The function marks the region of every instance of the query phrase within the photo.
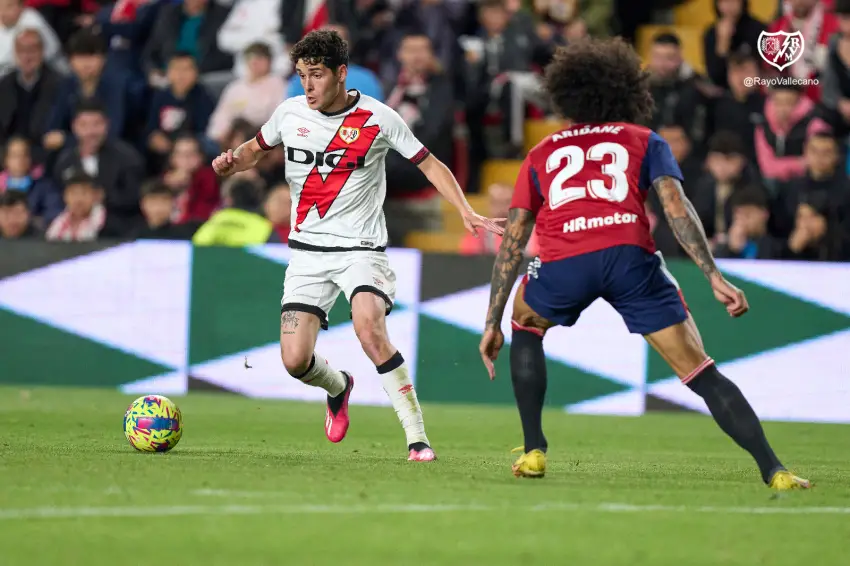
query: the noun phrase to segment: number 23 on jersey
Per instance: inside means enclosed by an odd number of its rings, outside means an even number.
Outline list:
[[[549,207],[554,209],[576,200],[589,197],[616,202],[622,202],[628,197],[629,183],[626,173],[629,165],[629,154],[627,149],[620,144],[611,142],[602,142],[585,149],[574,145],[559,147],[550,154],[546,161],[546,173],[558,170],[549,187]],[[596,165],[606,178],[592,178],[583,183],[572,179],[587,167]]]

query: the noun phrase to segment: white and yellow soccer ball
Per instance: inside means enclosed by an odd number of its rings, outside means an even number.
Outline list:
[[[168,398],[158,395],[148,395],[136,399],[128,408],[124,416],[124,433],[131,446],[140,451],[147,452],[165,452],[174,448],[182,437],[183,427],[181,410]]]

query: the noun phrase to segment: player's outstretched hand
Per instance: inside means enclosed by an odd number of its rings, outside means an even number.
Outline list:
[[[726,306],[727,312],[733,317],[740,317],[750,309],[746,297],[742,291],[727,281],[723,276],[718,274],[710,279],[711,285],[715,298]]]
[[[504,232],[504,227],[502,226],[506,220],[505,218],[495,219],[491,219],[480,215],[472,211],[470,211],[463,214],[464,227],[475,236],[479,236],[478,230],[483,229],[501,236]]]
[[[234,156],[233,150],[229,150],[222,153],[212,161],[212,166],[216,174],[220,176],[226,176],[232,173],[238,161],[238,157]]]
[[[485,330],[480,343],[479,350],[484,364],[487,369],[491,381],[495,379],[495,367],[494,363],[498,356],[500,350],[504,344],[504,336],[500,328],[488,327]]]

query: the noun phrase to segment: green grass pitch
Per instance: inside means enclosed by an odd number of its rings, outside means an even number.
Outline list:
[[[352,407],[352,424],[347,440],[334,446],[323,437],[323,406],[201,394],[173,398],[183,408],[185,433],[179,446],[169,454],[137,454],[124,440],[121,424],[124,410],[132,398],[107,390],[0,388],[0,565],[38,565],[317,565],[493,565],[497,564],[582,565],[845,565],[850,537],[850,426],[767,423],[767,433],[786,465],[817,482],[815,490],[776,497],[759,482],[753,463],[705,417],[678,413],[629,418],[573,416],[551,411],[544,416],[550,445],[550,473],[544,480],[518,480],[511,476],[509,450],[521,442],[517,416],[511,408],[425,406],[425,418],[439,461],[429,464],[407,463],[402,433],[391,408]]]

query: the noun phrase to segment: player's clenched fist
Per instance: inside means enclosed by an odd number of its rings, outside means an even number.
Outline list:
[[[212,161],[212,166],[216,174],[222,176],[226,176],[233,172],[237,159],[233,154],[233,150],[229,150],[222,153]]]
[[[742,291],[727,281],[719,274],[711,278],[710,282],[716,299],[725,305],[730,316],[735,317],[739,317],[746,313],[749,309],[748,301]]]

